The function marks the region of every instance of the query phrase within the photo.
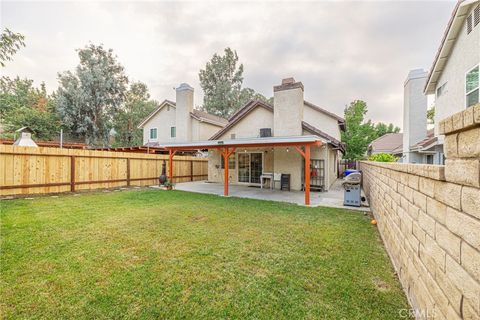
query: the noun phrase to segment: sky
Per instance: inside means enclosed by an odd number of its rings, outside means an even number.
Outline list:
[[[368,105],[367,117],[375,122],[391,122],[402,128],[403,83],[410,69],[422,68],[429,71],[454,6],[455,1],[327,1],[209,2],[204,1],[188,2],[181,1],[169,2],[94,2],[12,2],[1,0],[0,5],[0,26],[24,34],[26,44],[0,72],[4,75],[33,79],[37,85],[45,81],[48,91],[54,91],[58,86],[57,73],[75,69],[79,61],[76,49],[84,47],[90,43],[101,44],[113,50],[131,80],[144,82],[148,85],[152,98],[158,100],[175,99],[174,87],[185,81],[195,88],[195,105],[201,105],[203,97],[197,74],[214,53],[222,53],[226,46],[236,50],[244,67],[244,87],[250,87],[268,97],[273,96],[273,86],[280,84],[282,78],[293,77],[305,85],[305,99],[339,115],[343,115],[344,106],[357,99],[365,100]]]

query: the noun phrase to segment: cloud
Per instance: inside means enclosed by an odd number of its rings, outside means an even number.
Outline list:
[[[305,98],[341,115],[345,105],[356,99],[365,99],[369,106],[368,117],[375,121],[393,122],[397,125],[402,126],[403,82],[410,69],[430,66],[455,2],[293,2],[286,2],[66,2],[2,2],[1,19],[3,26],[25,34],[27,47],[21,50],[3,71],[6,75],[32,78],[38,83],[45,81],[49,90],[55,90],[58,85],[56,77],[58,72],[73,69],[78,62],[75,50],[91,42],[101,43],[115,51],[131,79],[146,82],[156,100],[174,99],[173,87],[182,82],[188,82],[196,88],[196,105],[201,104],[202,95],[198,80],[198,72],[215,52],[221,52],[228,46],[236,49],[245,68],[243,84],[269,96],[273,95],[272,88],[285,77],[293,76],[305,84]]]

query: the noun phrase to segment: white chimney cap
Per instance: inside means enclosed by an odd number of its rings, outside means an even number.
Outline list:
[[[176,89],[176,91],[182,91],[189,90],[193,91],[195,89],[188,84],[186,83],[181,83]]]

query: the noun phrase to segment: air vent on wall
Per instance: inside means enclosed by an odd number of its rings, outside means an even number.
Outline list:
[[[472,14],[468,15],[468,16],[466,20],[467,32],[468,35],[472,30],[473,26],[472,21]]]
[[[271,128],[261,128],[260,131],[260,137],[270,137],[272,136],[271,132]]]
[[[474,19],[473,25],[474,27],[478,25],[480,22],[480,3],[473,11],[473,18],[474,16],[473,21]]]

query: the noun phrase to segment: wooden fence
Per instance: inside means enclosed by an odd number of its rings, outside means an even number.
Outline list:
[[[80,190],[111,188],[126,186],[144,186],[158,184],[158,179],[162,170],[162,165],[165,161],[168,176],[168,155],[160,155],[148,154],[53,148],[37,147],[39,148],[0,145],[0,196],[12,195],[69,192]],[[174,159],[173,171],[174,183],[208,179],[208,166],[206,158],[176,155]]]

